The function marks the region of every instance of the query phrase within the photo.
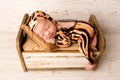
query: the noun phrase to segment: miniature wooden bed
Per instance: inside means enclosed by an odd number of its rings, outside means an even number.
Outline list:
[[[25,72],[29,70],[43,70],[60,69],[83,69],[86,63],[88,62],[86,58],[81,54],[79,52],[76,46],[78,45],[76,44],[75,44],[69,48],[60,48],[50,52],[40,51],[41,50],[36,50],[30,49],[32,50],[26,50],[26,52],[23,48],[24,43],[26,42],[27,38],[28,35],[20,28],[18,33],[17,36],[16,41],[16,45],[19,57],[20,60],[22,65],[23,69]],[[98,63],[101,57],[102,56],[105,49],[106,44],[105,40],[104,35],[99,24],[98,23],[96,18],[95,15],[90,15],[89,20],[90,23],[93,24],[97,31],[97,35],[98,39],[97,48],[100,54],[99,54],[97,62]],[[20,26],[26,23],[27,18],[28,20],[29,15],[27,14],[25,14],[23,20],[22,19],[22,24]],[[66,19],[68,20],[58,20],[60,21],[67,22],[71,21],[75,21],[76,20],[72,20]],[[33,43],[35,44],[34,41]],[[95,67],[94,70],[96,69]]]

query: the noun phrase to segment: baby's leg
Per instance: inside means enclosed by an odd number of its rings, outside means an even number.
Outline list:
[[[91,63],[90,60],[85,66],[84,68],[87,70],[91,70],[95,68],[96,66],[96,61],[95,63]],[[92,55],[94,54],[91,50],[89,54]],[[95,61],[97,59],[93,56],[92,56]]]
[[[96,48],[97,42],[97,35],[94,35],[94,36],[90,44],[91,48]]]
[[[78,48],[80,52],[80,53],[85,54],[83,55],[87,57],[88,53],[87,55],[88,52],[88,45],[86,45],[87,47],[84,47],[84,43],[85,44],[82,37],[80,35],[80,38],[78,40]]]
[[[91,48],[96,48],[97,42],[97,35],[95,35],[92,40],[90,44]],[[95,69],[96,63],[92,64],[91,63],[87,63],[85,67],[86,70],[92,70],[94,67]],[[93,52],[92,51],[92,53],[93,53]]]
[[[88,44],[84,45],[85,43],[84,42],[85,40],[81,37],[78,39],[78,45],[80,53],[83,53],[85,56],[89,61],[90,62],[86,64],[85,69],[88,70],[92,70],[96,65],[95,61],[96,59],[94,55],[93,51],[90,50],[88,46],[89,46],[89,45],[88,40],[85,41],[88,43]],[[90,42],[90,46],[95,47],[97,43],[97,36],[95,35],[91,43]],[[86,37],[87,40],[89,38]]]

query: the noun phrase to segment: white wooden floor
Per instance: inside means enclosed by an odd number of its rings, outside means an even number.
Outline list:
[[[120,36],[119,38],[120,30],[120,0],[3,0],[5,1],[0,1],[0,24],[1,22],[0,29],[0,80],[120,80],[120,67],[119,69],[120,63],[120,42]],[[45,11],[55,18],[58,19],[66,18],[77,19],[87,20],[90,14],[94,14],[96,15],[105,35],[107,44],[106,43],[106,48],[105,53],[102,58],[96,71],[74,70],[63,70],[39,71],[35,71],[23,72],[22,69],[18,56],[16,49],[15,39],[24,13],[31,13],[32,11],[39,10],[37,9]]]

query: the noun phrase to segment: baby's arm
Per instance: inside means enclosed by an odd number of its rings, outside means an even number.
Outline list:
[[[65,47],[69,47],[71,45],[71,41],[69,35],[68,37],[67,32],[60,30],[56,33],[56,35],[55,40],[56,38],[55,44],[59,47],[63,47],[61,48]]]

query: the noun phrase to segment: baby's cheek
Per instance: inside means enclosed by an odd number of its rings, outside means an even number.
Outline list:
[[[40,36],[39,32],[37,31],[39,30],[34,30],[33,32],[39,36]]]

